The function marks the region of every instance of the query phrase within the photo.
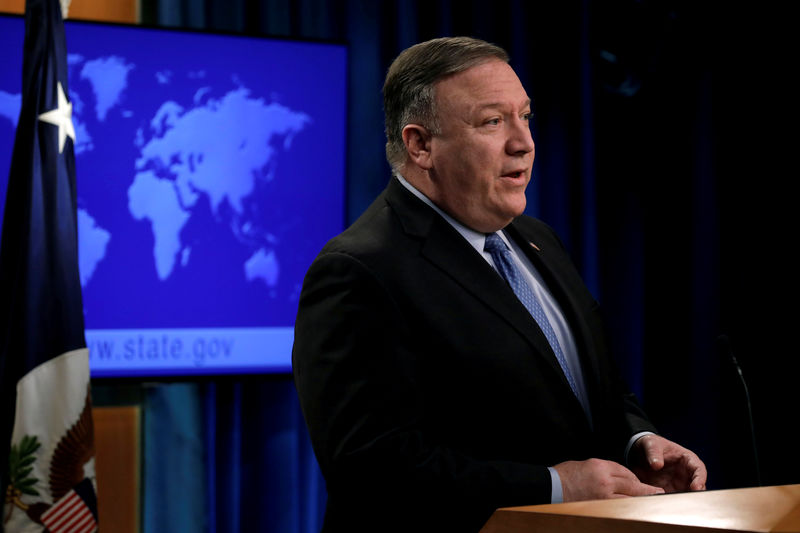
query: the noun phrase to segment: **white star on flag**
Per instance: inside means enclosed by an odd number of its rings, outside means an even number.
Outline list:
[[[61,83],[57,81],[57,91],[58,107],[54,109],[41,114],[38,118],[42,121],[58,126],[59,144],[59,153],[62,153],[67,135],[73,140],[73,145],[76,141],[75,131],[71,117],[72,111],[72,103],[68,102],[63,90]]]

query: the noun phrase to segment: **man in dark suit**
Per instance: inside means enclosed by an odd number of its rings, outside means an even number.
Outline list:
[[[403,52],[390,67],[384,87],[388,157],[395,173],[387,188],[351,227],[326,245],[307,273],[300,300],[292,359],[295,381],[315,452],[327,483],[328,503],[323,531],[478,531],[497,507],[704,489],[706,469],[694,453],[660,436],[620,380],[608,352],[597,303],[585,287],[554,232],[542,222],[522,215],[535,149],[529,127],[530,101],[501,48],[472,38],[446,38],[421,43]]]

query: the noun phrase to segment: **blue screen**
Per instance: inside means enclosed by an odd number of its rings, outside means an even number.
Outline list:
[[[325,242],[344,228],[345,212],[346,46],[340,45],[66,21],[70,97],[73,107],[78,200],[79,260],[91,373],[96,377],[282,372],[289,371],[294,319],[304,273]],[[19,17],[0,17],[0,203],[4,200],[14,136],[21,100],[21,74],[24,21]]]

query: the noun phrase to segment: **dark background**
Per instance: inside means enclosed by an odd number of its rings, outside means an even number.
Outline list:
[[[797,419],[796,304],[794,173],[790,164],[794,103],[789,75],[796,68],[785,23],[792,18],[776,5],[675,1],[446,1],[288,0],[239,1],[142,0],[143,23],[346,42],[350,48],[348,148],[348,219],[354,220],[387,183],[380,88],[389,63],[404,48],[422,40],[447,35],[472,35],[504,46],[533,101],[533,134],[538,147],[527,211],[553,225],[569,247],[591,290],[604,307],[620,367],[662,433],[696,451],[709,466],[709,489],[800,483],[800,454],[793,435]],[[174,471],[188,433],[196,462],[186,467],[204,489],[203,520],[208,530],[318,531],[325,490],[312,457],[290,376],[150,386],[135,393],[145,405],[145,529],[179,531],[180,505],[159,510],[164,494],[179,495],[188,474]],[[734,352],[749,387],[758,455],[754,455],[744,387],[731,361]],[[111,402],[120,384],[96,383],[95,397]],[[195,420],[182,434],[174,428],[188,419]],[[718,336],[726,335],[730,342],[722,348]]]

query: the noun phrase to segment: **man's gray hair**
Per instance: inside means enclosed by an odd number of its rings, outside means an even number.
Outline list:
[[[387,159],[394,172],[399,172],[406,159],[406,151],[402,137],[402,129],[410,123],[422,125],[434,135],[439,134],[439,125],[435,102],[434,88],[437,82],[448,76],[455,74],[494,59],[509,62],[508,54],[500,47],[478,39],[467,37],[445,37],[431,40],[417,44],[401,52],[389,68],[383,88]]]

